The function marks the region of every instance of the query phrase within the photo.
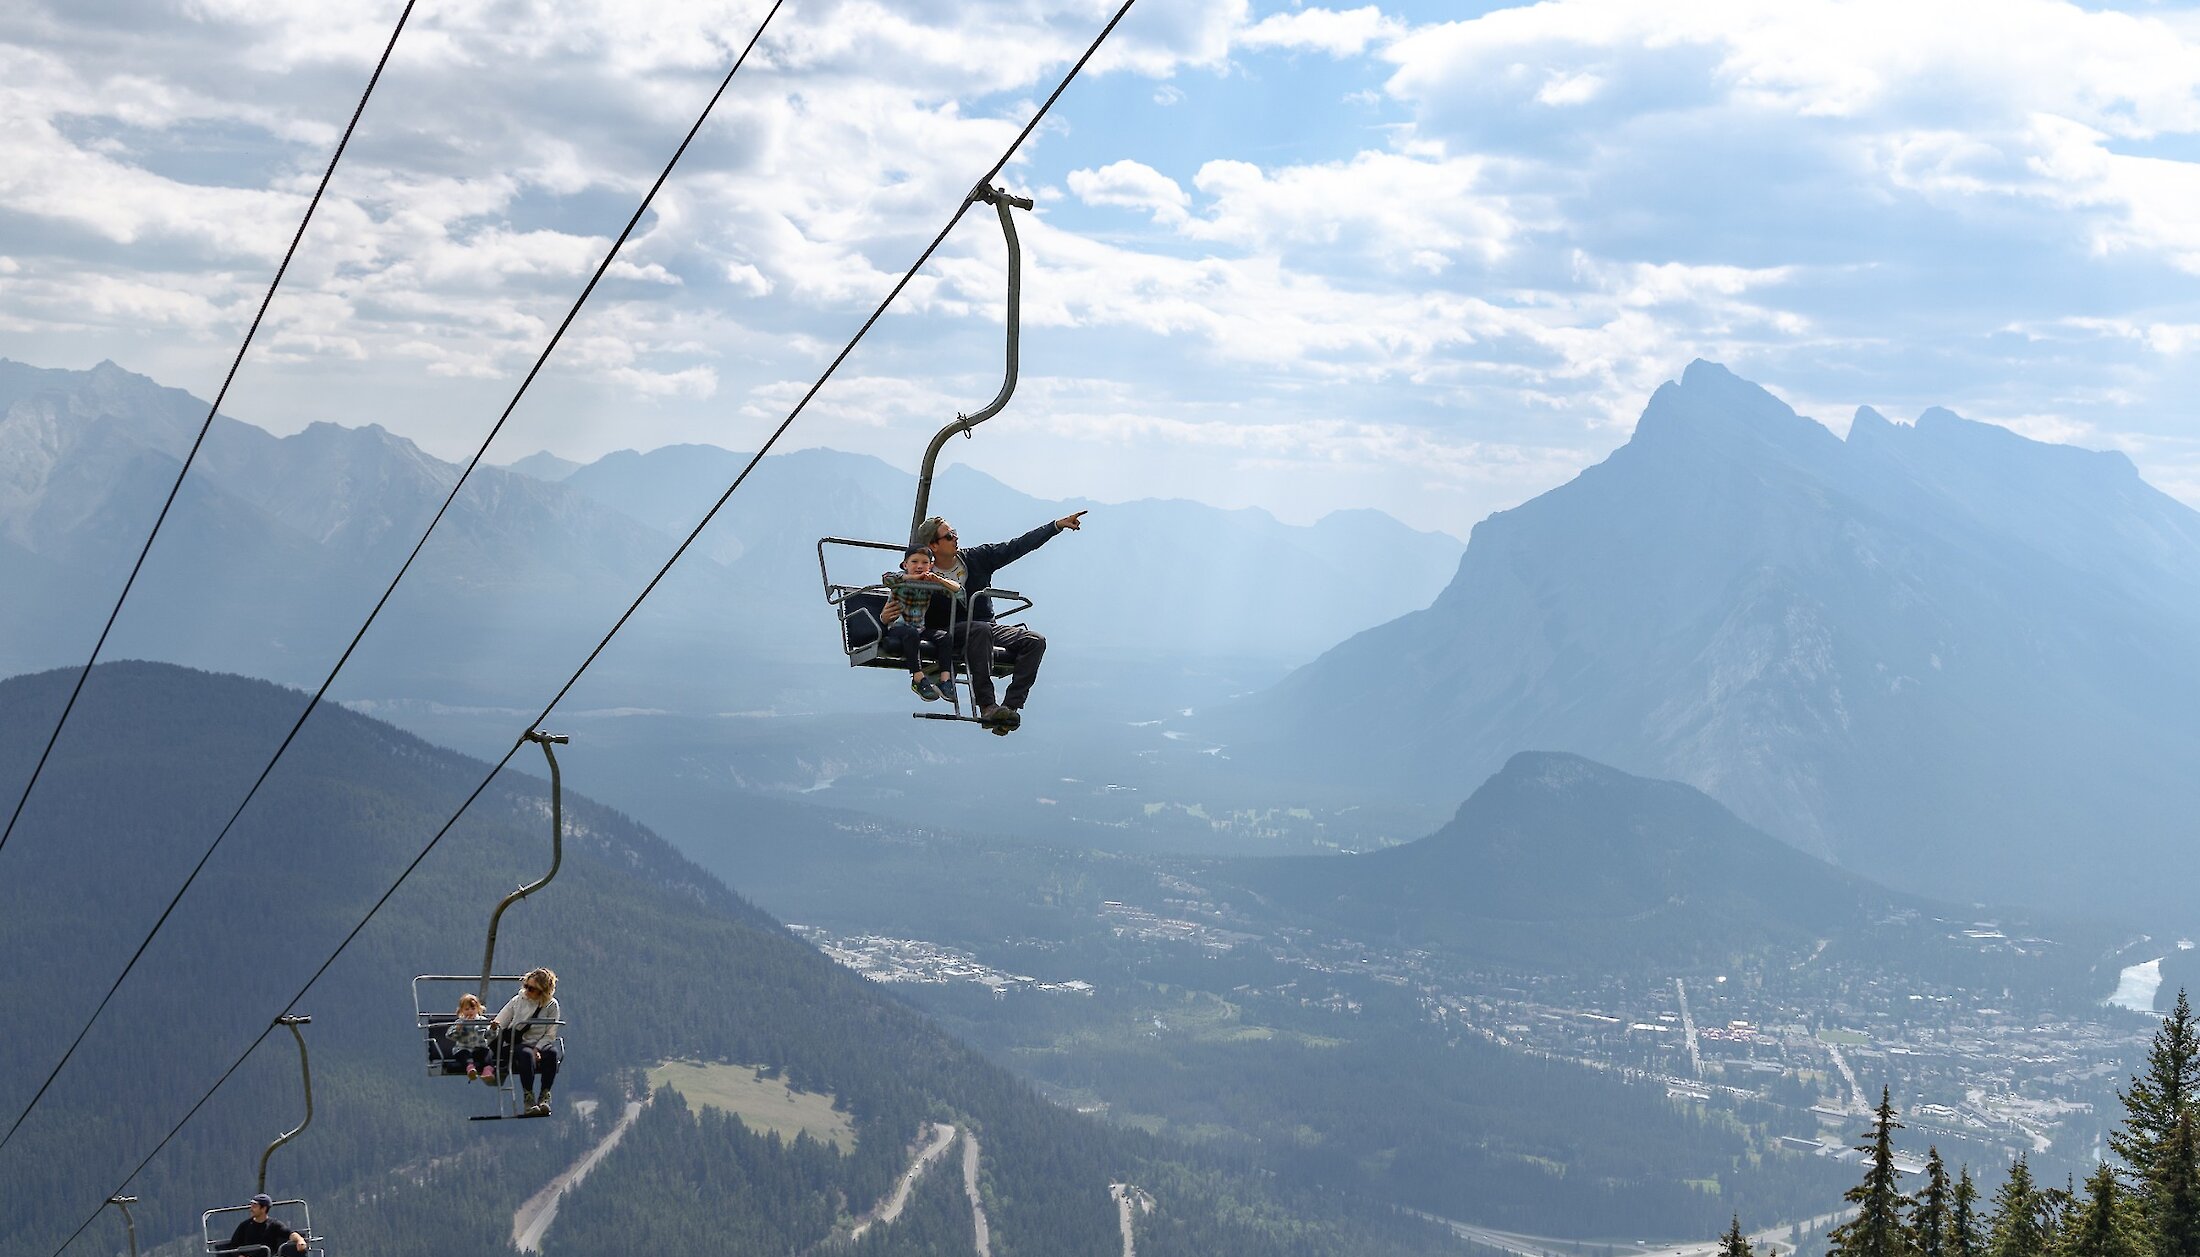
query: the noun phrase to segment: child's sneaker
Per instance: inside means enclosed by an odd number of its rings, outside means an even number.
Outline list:
[[[479,1076],[481,1081],[492,1086],[496,1084],[497,1076],[493,1065],[479,1069]]]
[[[476,1079],[480,1076],[481,1071],[479,1065],[473,1062],[468,1062],[466,1070],[466,1075],[470,1081]]]
[[[922,700],[929,702],[936,701],[941,698],[941,693],[937,685],[930,677],[920,675],[912,678],[911,688]]]

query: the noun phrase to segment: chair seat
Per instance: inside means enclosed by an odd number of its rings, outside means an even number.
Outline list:
[[[909,663],[897,654],[885,654],[881,643],[882,623],[881,618],[887,595],[876,592],[856,592],[848,595],[839,605],[839,617],[845,650],[851,666],[885,668],[908,671]],[[1005,649],[995,646],[990,671],[997,677],[1007,677],[1013,673],[1013,659]]]

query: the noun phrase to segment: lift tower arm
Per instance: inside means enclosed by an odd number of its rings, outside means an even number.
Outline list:
[[[974,414],[960,415],[931,438],[922,462],[910,532],[911,544],[930,544],[931,538],[917,538],[916,534],[929,513],[929,499],[936,461],[947,440],[957,432],[969,436],[972,428],[996,415],[1009,401],[1017,382],[1019,362],[1021,251],[1010,208],[1029,210],[1034,206],[1032,199],[1015,197],[983,183],[971,192],[969,201],[994,206],[1007,243],[1006,365],[1003,384],[994,399]]]

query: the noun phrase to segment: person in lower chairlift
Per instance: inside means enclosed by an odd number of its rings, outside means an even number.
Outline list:
[[[215,1249],[217,1253],[254,1257],[264,1254],[270,1257],[287,1248],[303,1254],[309,1248],[303,1235],[269,1215],[273,1202],[268,1194],[260,1193],[250,1198],[250,1216],[238,1225],[228,1243]]]
[[[511,1042],[510,1066],[520,1077],[524,1116],[548,1116],[551,1111],[550,1097],[560,1063],[557,1045],[559,1027],[553,1023],[562,1016],[555,994],[557,976],[548,968],[535,968],[524,977],[521,991],[502,1008],[491,1023],[493,1033]],[[535,1090],[539,1075],[540,1093]]]

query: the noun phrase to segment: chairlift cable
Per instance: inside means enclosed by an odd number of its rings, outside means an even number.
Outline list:
[[[945,239],[972,202],[967,196],[944,227],[800,400],[733,482],[654,576],[528,728],[530,732],[539,727],[621,629],[778,440]],[[330,954],[283,1007],[296,1006],[486,790],[528,739],[521,735]],[[986,185],[1005,167],[1137,1],[1125,0],[976,187]],[[121,1192],[154,1160],[272,1030],[272,1025],[260,1035],[109,1195]],[[98,1218],[105,1199],[51,1255],[57,1257]]]
[[[224,379],[160,509],[86,663],[76,679],[60,715],[0,835],[0,849],[4,849],[126,601],[228,391],[299,246],[414,7],[416,0],[407,0],[388,41],[329,162]]]
[[[72,1057],[111,1000],[299,734],[402,581],[436,529],[580,311],[646,213],[650,205],[785,1],[776,0],[614,243],[552,335],[405,560],[239,804],[167,905],[63,1056],[0,1141],[2,1150]]]

